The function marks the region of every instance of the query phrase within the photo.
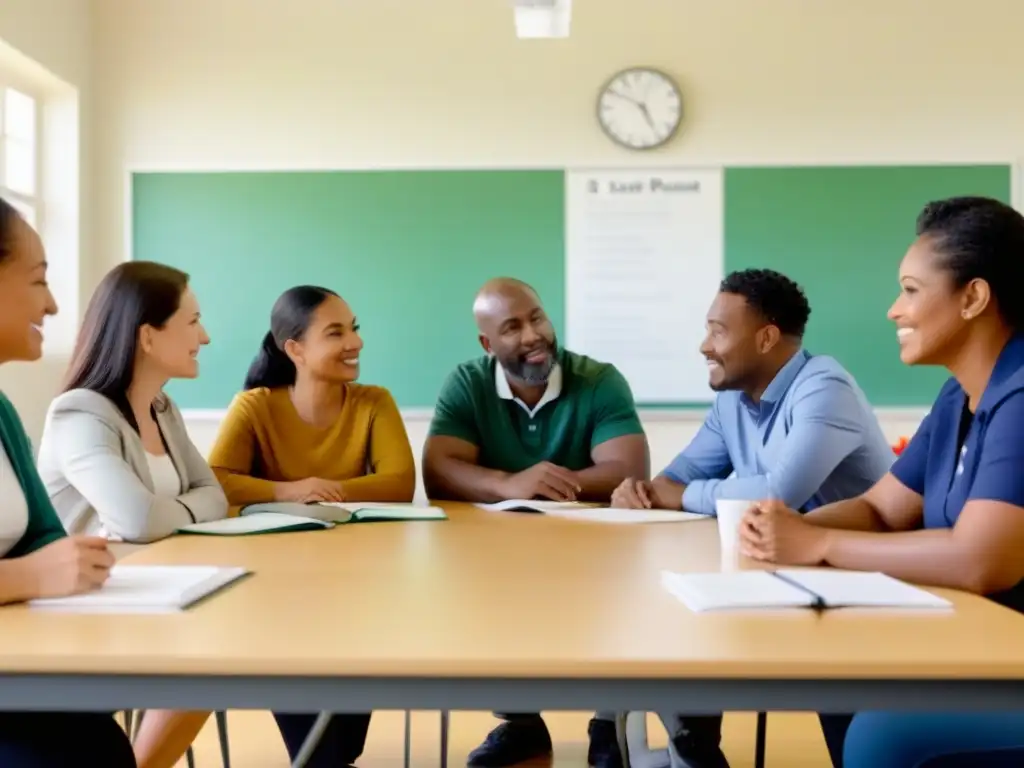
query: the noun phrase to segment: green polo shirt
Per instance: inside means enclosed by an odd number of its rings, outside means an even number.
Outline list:
[[[559,354],[543,397],[532,410],[514,397],[498,361],[487,356],[461,364],[444,382],[428,434],[458,438],[478,446],[480,466],[512,473],[522,471],[545,460],[575,472],[593,465],[591,451],[596,445],[620,436],[643,433],[630,388],[624,377],[613,365],[562,350]]]

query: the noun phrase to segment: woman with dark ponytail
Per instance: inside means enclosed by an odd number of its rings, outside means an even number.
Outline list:
[[[277,344],[272,331],[268,331],[264,337],[260,348],[247,373],[244,384],[244,389],[289,387],[295,383],[296,369],[294,364]]]
[[[305,285],[291,288],[279,297],[271,311],[271,329],[265,336],[244,380],[244,391],[232,402],[210,455],[210,463],[234,507],[274,501],[360,501],[411,502],[416,483],[414,459],[402,418],[390,393],[382,387],[357,384],[362,343],[357,321],[347,303],[330,289]]]
[[[417,481],[414,459],[402,418],[390,393],[381,387],[356,383],[363,344],[357,321],[348,304],[331,290],[305,284],[285,291],[272,307],[270,327],[245,377],[244,389],[231,404],[208,459],[231,504],[237,507],[266,502],[366,501],[411,502]],[[353,764],[362,752],[371,714],[335,714],[307,768],[323,768]],[[291,757],[294,761],[316,719],[316,714],[274,714]]]

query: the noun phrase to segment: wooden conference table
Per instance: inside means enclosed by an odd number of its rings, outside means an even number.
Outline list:
[[[861,708],[1024,708],[1024,618],[978,597],[951,593],[956,611],[928,615],[858,611],[693,614],[660,587],[659,571],[718,569],[718,545],[715,521],[636,526],[586,524],[526,514],[487,512],[458,504],[446,506],[450,521],[356,524],[325,531],[242,537],[177,537],[146,547],[127,558],[130,563],[243,565],[256,575],[183,613],[155,615],[58,615],[13,605],[0,610],[0,709],[116,710],[126,708],[274,709],[284,711],[403,709],[530,711],[545,710],[796,710],[845,711]]]

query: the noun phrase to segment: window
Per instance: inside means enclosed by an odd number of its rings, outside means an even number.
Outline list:
[[[38,147],[38,104],[34,98],[14,88],[0,86],[0,178],[0,194],[18,210],[32,226],[37,227],[39,215],[38,179],[39,174]]]
[[[44,68],[20,55],[14,56],[0,40],[0,197],[13,206],[41,236],[49,266],[48,281],[59,308],[58,315],[47,320],[44,354],[64,356],[72,350],[78,328],[82,265],[80,148],[81,141],[79,91],[75,86],[54,76]]]

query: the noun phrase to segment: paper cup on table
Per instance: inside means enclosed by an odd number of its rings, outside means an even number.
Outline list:
[[[716,512],[720,542],[721,564],[723,569],[735,568],[739,562],[739,525],[744,515],[754,502],[746,499],[719,499],[716,503]]]

